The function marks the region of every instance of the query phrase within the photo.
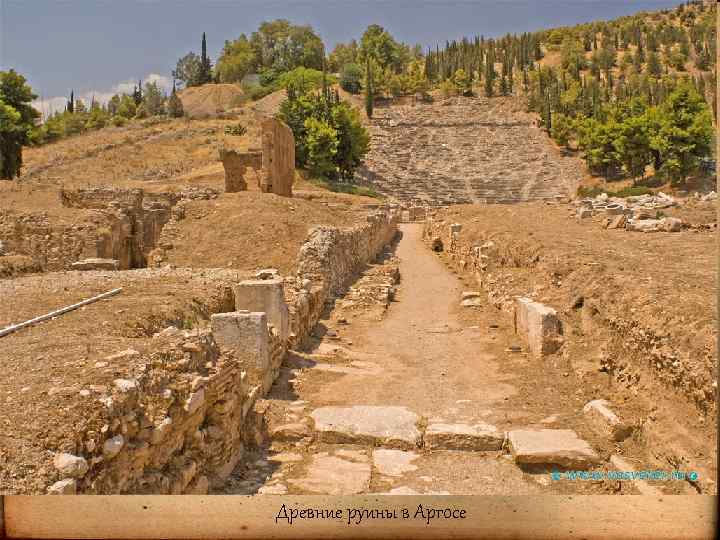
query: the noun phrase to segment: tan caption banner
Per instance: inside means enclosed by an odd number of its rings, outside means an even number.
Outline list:
[[[497,539],[524,538],[575,538],[598,539],[647,538],[686,539],[713,538],[715,534],[717,497],[699,495],[654,497],[634,496],[355,496],[349,497],[305,496],[7,496],[4,501],[5,534],[10,538],[204,539],[209,538],[315,538],[319,539],[342,538],[480,538]]]

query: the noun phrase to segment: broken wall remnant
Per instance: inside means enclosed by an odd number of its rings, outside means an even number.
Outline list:
[[[71,270],[72,264],[85,259],[108,259],[118,261],[118,269],[142,268],[146,266],[148,254],[158,242],[162,229],[170,219],[175,206],[181,198],[180,194],[171,193],[147,194],[142,189],[123,189],[105,186],[90,188],[62,189],[58,192],[62,206],[77,209],[79,218],[69,221],[50,216],[44,212],[19,214],[12,211],[0,211],[0,240],[7,255],[31,257],[34,262],[33,266],[41,271]]]
[[[232,149],[221,147],[219,150],[219,157],[223,164],[225,172],[225,192],[230,193],[243,191],[247,190],[248,185],[247,180],[247,176],[259,174],[263,166],[263,161],[262,152],[258,151],[252,151],[242,152]],[[250,173],[247,169],[251,169],[255,172]]]
[[[267,118],[262,123],[262,164],[263,172],[260,179],[260,186],[261,191],[288,197],[292,197],[292,187],[294,179],[295,163],[295,143],[292,130],[280,120],[273,118]]]

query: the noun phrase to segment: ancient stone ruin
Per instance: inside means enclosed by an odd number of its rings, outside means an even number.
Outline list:
[[[289,127],[279,120],[272,118],[268,118],[262,122],[262,151],[254,150],[243,152],[222,147],[219,150],[219,158],[222,162],[225,172],[225,191],[229,193],[248,190],[248,178],[255,177],[259,189],[265,193],[272,193],[287,197],[292,197],[292,185],[294,180],[295,162],[295,146],[293,134]]]
[[[263,192],[276,194],[288,197],[292,196],[292,186],[294,178],[295,162],[295,146],[293,134],[289,127],[281,121],[274,118],[269,118],[262,122],[262,143],[263,155],[262,162],[263,172],[260,182],[260,187]]]
[[[247,190],[248,185],[246,180],[248,175],[256,175],[262,170],[262,153],[258,151],[239,152],[232,149],[227,149],[223,147],[219,149],[219,157],[223,164],[225,172],[225,192],[232,193]]]

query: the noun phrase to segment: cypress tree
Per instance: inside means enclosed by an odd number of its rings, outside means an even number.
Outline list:
[[[198,76],[199,84],[206,84],[212,82],[212,65],[210,59],[207,54],[206,37],[205,31],[203,32],[201,48],[201,59],[200,72]]]
[[[71,90],[71,93],[69,101],[67,103],[66,109],[70,114],[74,113],[74,90]]]
[[[372,76],[372,70],[371,70],[369,58],[366,58],[366,94],[365,103],[366,113],[368,118],[372,118],[373,113],[374,97],[374,92]]]

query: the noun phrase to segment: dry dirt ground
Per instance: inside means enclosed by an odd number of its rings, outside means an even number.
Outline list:
[[[444,98],[432,104],[421,103],[377,108],[371,121],[372,149],[359,176],[381,193],[408,202],[439,204],[451,204],[481,202],[514,202],[526,200],[547,199],[573,194],[583,175],[582,162],[576,157],[565,157],[535,123],[534,116],[524,112],[520,102],[512,98],[492,98]]]

